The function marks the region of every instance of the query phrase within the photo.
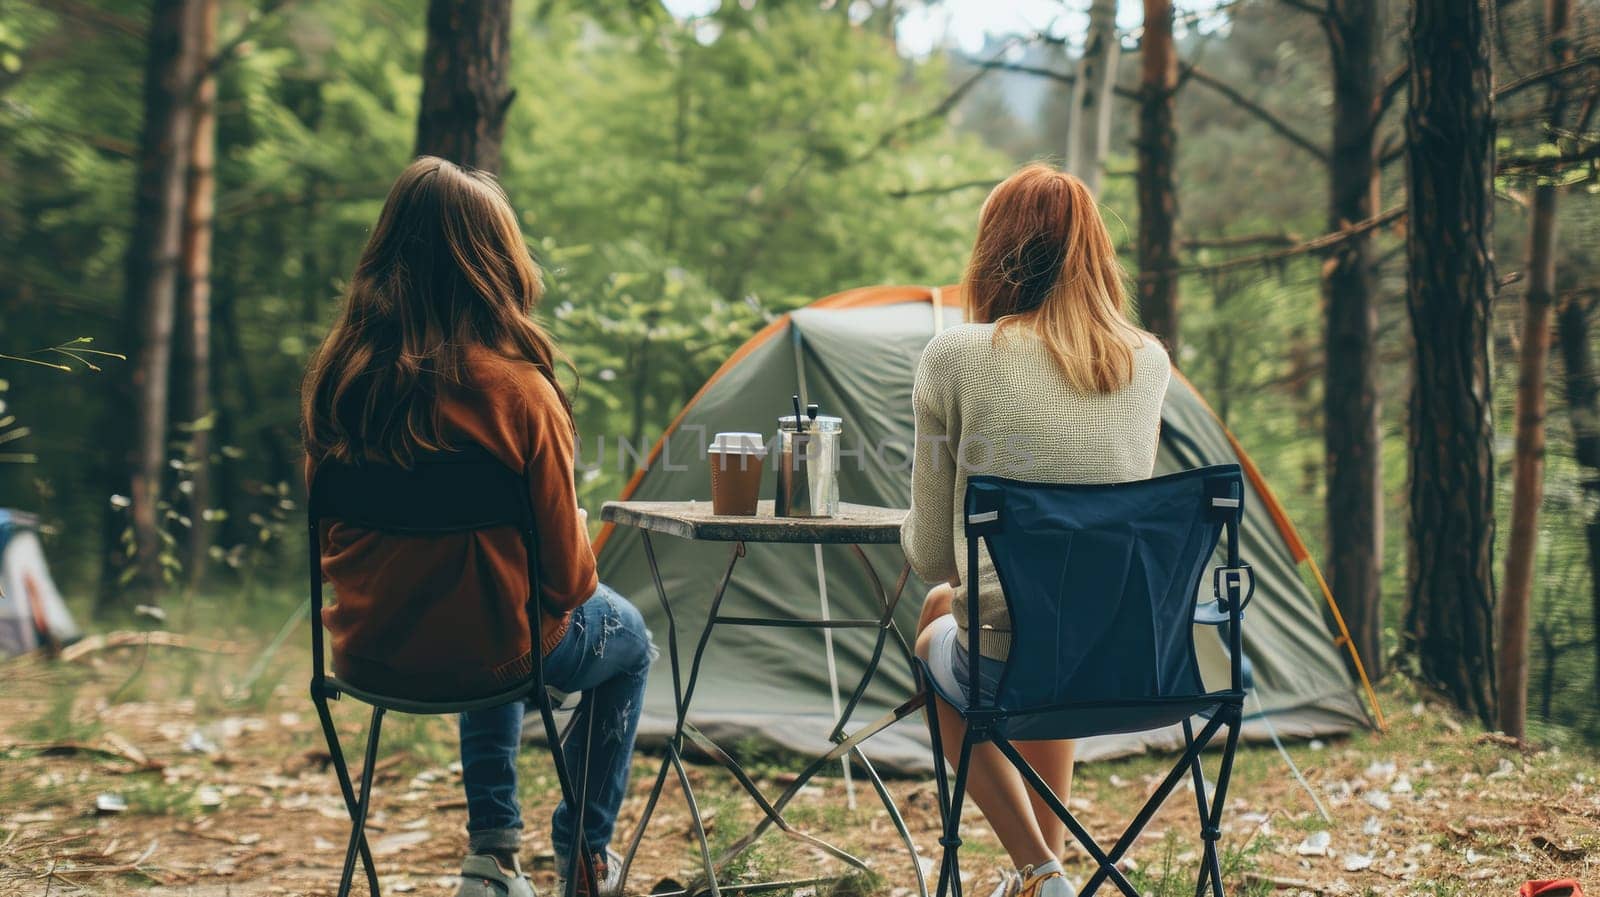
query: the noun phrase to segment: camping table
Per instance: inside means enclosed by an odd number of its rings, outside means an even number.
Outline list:
[[[793,827],[783,816],[784,809],[809,780],[830,764],[854,758],[865,772],[906,847],[922,897],[928,897],[921,867],[908,829],[883,782],[860,749],[863,741],[916,710],[922,702],[915,696],[875,722],[847,735],[844,729],[877,670],[885,645],[892,641],[908,665],[915,665],[910,648],[894,624],[893,613],[910,575],[909,565],[903,565],[892,592],[887,592],[861,545],[896,544],[907,511],[843,503],[836,518],[777,518],[769,501],[761,502],[756,516],[714,516],[709,502],[624,502],[605,503],[601,518],[608,523],[639,528],[654,585],[669,625],[668,644],[676,711],[675,728],[666,745],[665,756],[620,871],[623,884],[670,771],[675,772],[686,801],[703,862],[706,885],[713,897],[721,897],[716,873],[751,846],[771,825],[793,838],[865,871],[869,868],[861,859]],[[716,627],[780,627],[822,632],[831,640],[831,629],[877,629],[872,657],[828,737],[834,746],[809,764],[776,800],[769,801],[736,760],[690,722],[688,715],[704,652]],[[865,569],[876,603],[877,617],[867,619],[804,618],[735,616],[722,613],[723,601],[734,570],[750,542],[848,546]],[[655,532],[693,541],[730,543],[730,553],[685,677],[680,662],[675,615],[659,571],[651,537]],[[713,859],[682,758],[685,739],[731,773],[764,814],[757,826]],[[761,891],[761,884],[739,883],[740,892]],[[800,882],[768,882],[770,887],[792,888]],[[699,882],[686,889],[692,894]]]

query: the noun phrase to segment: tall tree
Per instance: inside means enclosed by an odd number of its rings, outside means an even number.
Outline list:
[[[193,0],[198,4],[192,27],[195,57],[201,62],[192,94],[192,115],[182,241],[182,294],[178,314],[186,375],[180,389],[186,404],[181,412],[189,428],[189,540],[187,556],[189,584],[197,585],[203,577],[210,544],[210,528],[205,515],[211,503],[210,436],[212,416],[211,387],[211,256],[214,227],[216,131],[216,76],[211,62],[216,46],[219,0]]]
[[[1120,51],[1120,41],[1116,26],[1116,0],[1093,0],[1083,54],[1078,62],[1076,76],[1071,87],[1067,123],[1067,144],[1065,148],[1065,169],[1083,180],[1092,193],[1099,195],[1111,131],[1111,115]]]
[[[150,18],[133,220],[126,252],[124,319],[133,362],[130,382],[111,404],[108,437],[123,461],[117,490],[128,489],[134,546],[131,570],[124,573],[113,565],[102,583],[101,604],[113,605],[122,594],[150,597],[163,580],[163,528],[159,507],[166,462],[170,370],[192,109],[189,96],[198,66],[191,35],[194,0],[154,0]],[[117,589],[122,580],[134,588]]]
[[[511,0],[429,0],[426,22],[426,45],[423,62],[423,87],[415,146],[416,155],[436,155],[460,164],[491,171],[499,171],[505,115],[516,93],[508,87]]]
[[[1504,586],[1499,609],[1498,677],[1499,729],[1518,738],[1525,736],[1528,677],[1529,616],[1545,460],[1546,372],[1549,351],[1551,309],[1555,298],[1558,188],[1550,177],[1534,186],[1516,401],[1511,528],[1506,549]],[[1553,68],[1571,59],[1569,38],[1570,0],[1545,0],[1543,9],[1547,58]],[[1553,137],[1563,126],[1563,92],[1559,79],[1551,84],[1545,123]]]
[[[1592,625],[1597,635],[1595,641],[1594,690],[1600,694],[1600,371],[1596,371],[1591,340],[1594,302],[1580,295],[1575,295],[1561,302],[1557,316],[1557,337],[1564,370],[1564,394],[1573,432],[1575,458],[1581,470],[1581,481],[1586,499],[1584,526],[1590,572]]]
[[[1410,102],[1406,117],[1409,225],[1407,229],[1408,307],[1415,347],[1409,430],[1410,489],[1408,599],[1402,648],[1417,658],[1421,679],[1488,724],[1494,720],[1493,435],[1488,329],[1495,284],[1491,243],[1492,178],[1495,171],[1490,0],[1414,0],[1408,45]]]
[[[1383,541],[1380,415],[1377,382],[1377,311],[1371,250],[1372,232],[1367,229],[1339,243],[1324,264],[1322,286],[1325,320],[1325,371],[1323,389],[1326,507],[1330,585],[1367,671],[1374,677],[1381,675],[1381,582]],[[1333,96],[1331,152],[1328,161],[1329,183],[1328,230],[1333,233],[1377,214],[1379,175],[1375,134],[1380,113],[1379,42],[1384,0],[1331,0],[1321,19],[1330,49]]]
[[[1174,231],[1177,208],[1174,167],[1177,146],[1173,111],[1178,69],[1173,37],[1173,10],[1171,0],[1144,0],[1144,28],[1141,44],[1141,79],[1137,146],[1138,238],[1138,295],[1142,324],[1166,343],[1175,362],[1179,357],[1179,297],[1177,287],[1177,250]]]

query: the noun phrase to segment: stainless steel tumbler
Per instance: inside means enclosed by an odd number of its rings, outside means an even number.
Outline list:
[[[837,417],[820,416],[804,419],[797,429],[796,417],[791,415],[779,419],[776,478],[775,515],[786,517],[831,517],[837,515],[839,507],[838,479],[840,439],[843,421]]]

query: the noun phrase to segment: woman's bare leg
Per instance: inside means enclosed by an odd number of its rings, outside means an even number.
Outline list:
[[[990,743],[973,746],[968,765],[967,792],[980,809],[1016,866],[1040,865],[1058,857],[1062,839],[1048,840],[1042,832],[1025,781],[999,750]],[[926,630],[933,621],[948,613],[953,595],[948,585],[940,585],[931,590],[923,608],[916,646],[916,654],[926,661],[931,639]],[[957,764],[966,730],[964,722],[952,707],[936,697],[943,750],[952,767]]]
[[[1020,754],[1054,792],[1064,806],[1068,802],[1073,775],[1075,742],[1068,740],[1050,740],[1046,741],[1019,741],[1013,743]],[[1064,858],[1067,832],[1065,825],[1041,798],[1029,787],[1028,794],[1038,826],[1046,843],[1050,846],[1055,856]]]

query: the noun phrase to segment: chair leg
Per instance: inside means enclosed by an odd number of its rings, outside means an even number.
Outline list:
[[[590,759],[593,741],[594,710],[593,705],[586,707],[585,742],[585,750],[582,758],[581,773],[577,787],[578,801],[574,824],[576,835],[576,845],[582,857],[574,862],[575,868],[580,862],[585,879],[591,883],[590,893],[598,896],[599,884],[591,853],[584,834],[590,769]],[[591,704],[593,696],[591,692],[584,695],[580,701]]]
[[[1225,807],[1226,797],[1239,738],[1241,722],[1241,709],[1235,706],[1223,711],[1229,714],[1227,725],[1227,735],[1221,760],[1216,788],[1211,798],[1210,817],[1206,822],[1208,843],[1208,861],[1212,876],[1213,897],[1224,897],[1220,861],[1215,846],[1220,836],[1221,815]]]
[[[1203,852],[1195,888],[1195,897],[1205,897],[1213,877],[1213,860],[1215,853],[1215,842],[1205,836],[1210,813],[1205,794],[1205,782],[1201,760],[1198,752],[1193,752],[1193,731],[1191,721],[1187,718],[1182,721],[1182,729],[1185,739],[1186,753],[1193,753],[1190,765],[1192,780],[1196,798],[1197,817],[1202,830]]]
[[[325,739],[329,749],[330,760],[336,774],[348,813],[354,818],[357,804],[355,791],[326,698],[315,691],[312,696],[313,703],[317,711]],[[379,887],[375,865],[363,830],[360,837],[359,849],[371,897],[379,897]]]
[[[962,842],[959,833],[962,806],[964,801],[967,775],[969,770],[973,742],[969,736],[964,738],[955,773],[949,810],[946,816],[943,836],[940,843],[945,847],[941,873],[940,895],[944,894],[946,880],[952,897],[962,897],[962,884],[959,869],[958,852]]]
[[[366,748],[358,798],[352,814],[352,830],[347,850],[337,897],[348,897],[352,886],[353,874],[357,854],[365,843],[364,828],[371,800],[371,789],[376,772],[376,760],[384,709],[374,706]],[[372,897],[378,897],[379,893],[375,875],[368,878]]]
[[[540,689],[537,702],[547,742],[550,746],[562,799],[576,815],[576,823],[574,827],[574,842],[571,846],[566,873],[567,889],[566,897],[576,897],[578,882],[577,871],[580,861],[592,882],[594,872],[592,862],[582,828],[582,803],[577,803],[578,795],[572,784],[571,772],[567,767],[561,747],[561,741],[547,693]]]
[[[1188,772],[1188,765],[1193,755],[1209,743],[1222,726],[1224,718],[1219,715],[1212,718],[1162,781],[1121,836],[1106,855],[1109,863],[1104,863],[1090,876],[1081,893],[1085,897],[1092,894],[1109,877],[1114,879],[1121,874],[1113,867],[1124,855],[1170,795],[1172,791]],[[1125,894],[1135,895],[1136,891],[1118,882]]]
[[[931,690],[923,686],[929,696],[926,705],[926,719],[928,724],[933,760],[936,790],[936,801],[940,816],[941,828],[940,844],[944,844],[945,827],[948,823],[951,800],[949,782],[938,716],[937,701]],[[941,865],[936,884],[936,897],[947,897],[948,878],[946,872],[948,861],[947,851],[941,851]]]
[[[1073,836],[1099,867],[1094,875],[1084,886],[1081,897],[1091,897],[1105,880],[1109,880],[1126,895],[1137,897],[1137,891],[1115,865],[1116,859],[1102,849],[1089,833],[1049,787],[1009,740],[997,737],[993,742],[1023,778],[1028,786],[1062,822]]]

